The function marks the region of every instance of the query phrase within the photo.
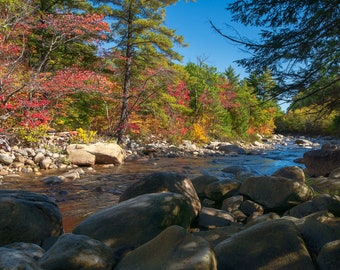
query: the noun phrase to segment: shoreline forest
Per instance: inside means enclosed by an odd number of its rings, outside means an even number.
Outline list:
[[[340,136],[339,97],[339,63],[338,32],[329,26],[338,25],[332,15],[332,1],[323,4],[313,0],[311,4],[303,3],[293,12],[294,5],[290,3],[285,7],[275,6],[273,11],[263,10],[262,14],[279,13],[290,8],[291,16],[286,18],[277,17],[271,21],[264,15],[247,16],[241,1],[236,1],[228,7],[234,13],[234,19],[244,23],[271,28],[262,33],[262,44],[250,44],[240,40],[233,40],[254,53],[254,59],[240,59],[239,63],[247,68],[250,75],[242,80],[232,67],[228,65],[223,73],[198,58],[196,63],[178,64],[182,57],[174,50],[175,45],[186,46],[185,37],[177,36],[175,30],[165,27],[166,7],[178,2],[174,0],[162,1],[88,1],[73,0],[65,1],[3,0],[0,5],[0,132],[4,134],[12,133],[29,143],[34,143],[50,130],[63,131],[76,130],[88,139],[100,135],[110,136],[121,142],[126,135],[133,138],[146,139],[154,135],[174,143],[187,139],[199,143],[205,143],[212,140],[231,140],[235,139],[254,140],[256,134],[269,135],[274,132]],[[310,38],[300,47],[285,26],[313,22],[314,16],[329,19],[308,33]],[[279,104],[283,100],[293,101],[286,112],[282,111]],[[280,63],[294,71],[290,74],[283,72]],[[221,34],[221,38],[233,38],[215,28]],[[249,12],[259,7],[248,5]]]

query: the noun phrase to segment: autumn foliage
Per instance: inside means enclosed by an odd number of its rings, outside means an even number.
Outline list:
[[[42,10],[39,1],[7,0],[0,8],[0,132],[17,131],[23,129],[31,130],[43,126],[51,129],[64,130],[93,130],[99,134],[115,135],[121,128],[121,112],[122,100],[128,101],[124,115],[126,122],[124,129],[126,135],[146,139],[152,136],[176,142],[186,139],[190,139],[202,143],[217,139],[247,138],[254,133],[271,134],[275,127],[274,120],[279,110],[275,103],[263,105],[254,94],[254,90],[244,81],[231,82],[231,78],[204,63],[188,63],[185,67],[155,56],[147,63],[139,59],[143,54],[160,53],[149,47],[136,47],[139,56],[134,59],[136,66],[131,69],[128,94],[123,95],[124,69],[127,62],[132,60],[116,48],[102,45],[109,40],[109,34],[112,30],[102,14],[95,12],[94,8],[87,10],[75,9],[67,6],[57,5]],[[165,41],[169,42],[165,37],[171,34],[160,28]],[[169,48],[163,48],[169,54]]]

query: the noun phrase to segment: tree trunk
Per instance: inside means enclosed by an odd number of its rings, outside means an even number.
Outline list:
[[[116,133],[118,143],[122,143],[123,137],[126,131],[129,114],[129,97],[131,85],[132,58],[133,56],[132,31],[133,31],[132,27],[133,19],[132,4],[132,0],[130,3],[129,12],[128,27],[128,31],[125,56],[126,60],[124,70],[124,76],[123,89],[122,102],[120,119],[118,125]]]

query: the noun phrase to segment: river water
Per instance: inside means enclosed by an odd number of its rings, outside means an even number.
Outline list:
[[[299,166],[304,168],[302,164],[295,163],[294,160],[303,156],[303,153],[312,149],[297,146],[293,142],[285,146],[276,146],[275,149],[269,150],[259,154],[253,155],[222,156],[179,158],[153,158],[128,161],[121,165],[109,168],[98,166],[89,172],[85,169],[85,173],[80,179],[59,184],[46,185],[40,180],[47,175],[59,175],[63,173],[59,171],[49,171],[42,176],[40,175],[29,174],[18,177],[4,177],[0,186],[1,189],[17,189],[31,191],[46,195],[56,202],[63,216],[63,224],[65,232],[69,232],[87,216],[101,209],[108,207],[117,203],[120,195],[126,188],[130,184],[153,172],[167,171],[181,173],[192,179],[197,176],[204,174],[213,175],[221,179],[226,178],[231,178],[230,174],[221,172],[224,168],[232,165],[243,166],[254,175],[269,175],[278,169],[287,166]]]

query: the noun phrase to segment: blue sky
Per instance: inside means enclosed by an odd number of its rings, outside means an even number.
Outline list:
[[[248,56],[241,49],[215,32],[211,27],[209,20],[213,21],[216,26],[224,32],[236,36],[238,31],[240,35],[252,40],[256,40],[257,34],[255,28],[247,28],[242,25],[231,22],[231,15],[226,9],[227,5],[233,0],[196,0],[196,2],[187,2],[180,0],[178,3],[167,8],[166,15],[166,27],[176,30],[176,34],[184,36],[185,41],[189,46],[184,48],[178,47],[174,49],[183,56],[183,64],[190,62],[197,63],[197,57],[204,59],[207,64],[215,67],[221,72],[231,65],[235,70],[237,74],[240,74],[241,78],[247,76],[243,68],[238,66],[234,61]]]

